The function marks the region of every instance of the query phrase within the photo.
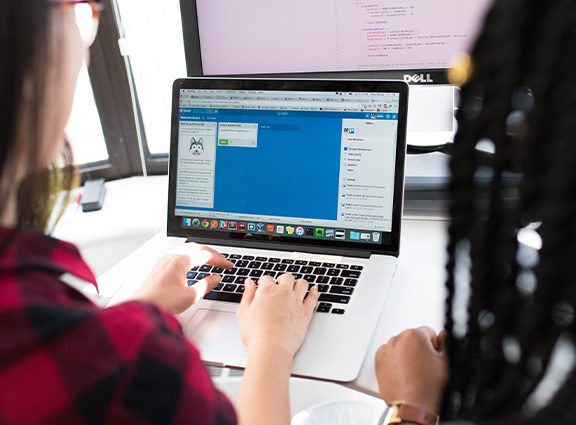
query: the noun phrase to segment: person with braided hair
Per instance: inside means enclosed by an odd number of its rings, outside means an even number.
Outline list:
[[[575,316],[576,292],[576,122],[576,2],[566,0],[543,2],[495,1],[486,18],[485,25],[463,69],[465,76],[451,161],[450,208],[445,335],[423,328],[404,332],[380,348],[375,360],[382,397],[389,403],[398,399],[435,416],[438,412],[442,421],[464,421],[477,424],[507,424],[548,425],[576,423]],[[510,187],[509,170],[517,171],[519,183]],[[478,175],[489,176],[488,184],[479,182]],[[403,423],[420,423],[419,419],[404,419]]]

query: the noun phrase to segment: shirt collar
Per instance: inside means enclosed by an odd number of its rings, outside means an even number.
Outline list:
[[[78,249],[74,245],[34,231],[26,229],[17,230],[15,235],[13,229],[0,227],[0,248],[8,238],[11,238],[8,246],[0,256],[0,271],[7,271],[36,269],[48,271],[60,275],[67,273],[91,283],[97,288],[97,281],[92,271],[83,259]]]

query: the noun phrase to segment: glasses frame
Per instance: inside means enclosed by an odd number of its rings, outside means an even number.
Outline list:
[[[53,0],[50,2],[54,5],[69,6],[74,6],[80,4],[86,4],[90,5],[92,9],[93,23],[91,34],[88,38],[84,40],[86,47],[90,47],[95,41],[98,30],[99,24],[100,14],[104,9],[104,3],[100,0]]]

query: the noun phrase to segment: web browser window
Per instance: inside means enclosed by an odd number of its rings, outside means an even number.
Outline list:
[[[383,233],[391,232],[399,103],[399,93],[370,93],[197,90],[180,90],[180,105],[175,214],[182,217],[182,226],[227,231],[231,230],[301,237],[328,238],[377,243],[382,243]]]

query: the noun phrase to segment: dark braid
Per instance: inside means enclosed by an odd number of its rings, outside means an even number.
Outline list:
[[[529,2],[518,0],[497,0],[486,19],[485,27],[473,50],[474,73],[462,90],[462,105],[458,114],[459,127],[450,166],[452,173],[447,278],[446,326],[451,375],[445,391],[442,413],[445,419],[457,418],[486,423],[519,423],[544,424],[573,422],[576,414],[576,375],[573,369],[547,408],[536,404],[533,395],[547,373],[558,341],[573,341],[576,298],[576,109],[576,70],[576,1]],[[520,165],[522,171],[520,187],[511,198],[505,172]],[[542,240],[541,250],[535,250],[517,242],[523,233]],[[480,141],[493,145],[495,153],[488,159],[476,149]],[[481,170],[490,172],[488,187],[481,187],[475,178]],[[465,315],[458,305],[467,300]]]

